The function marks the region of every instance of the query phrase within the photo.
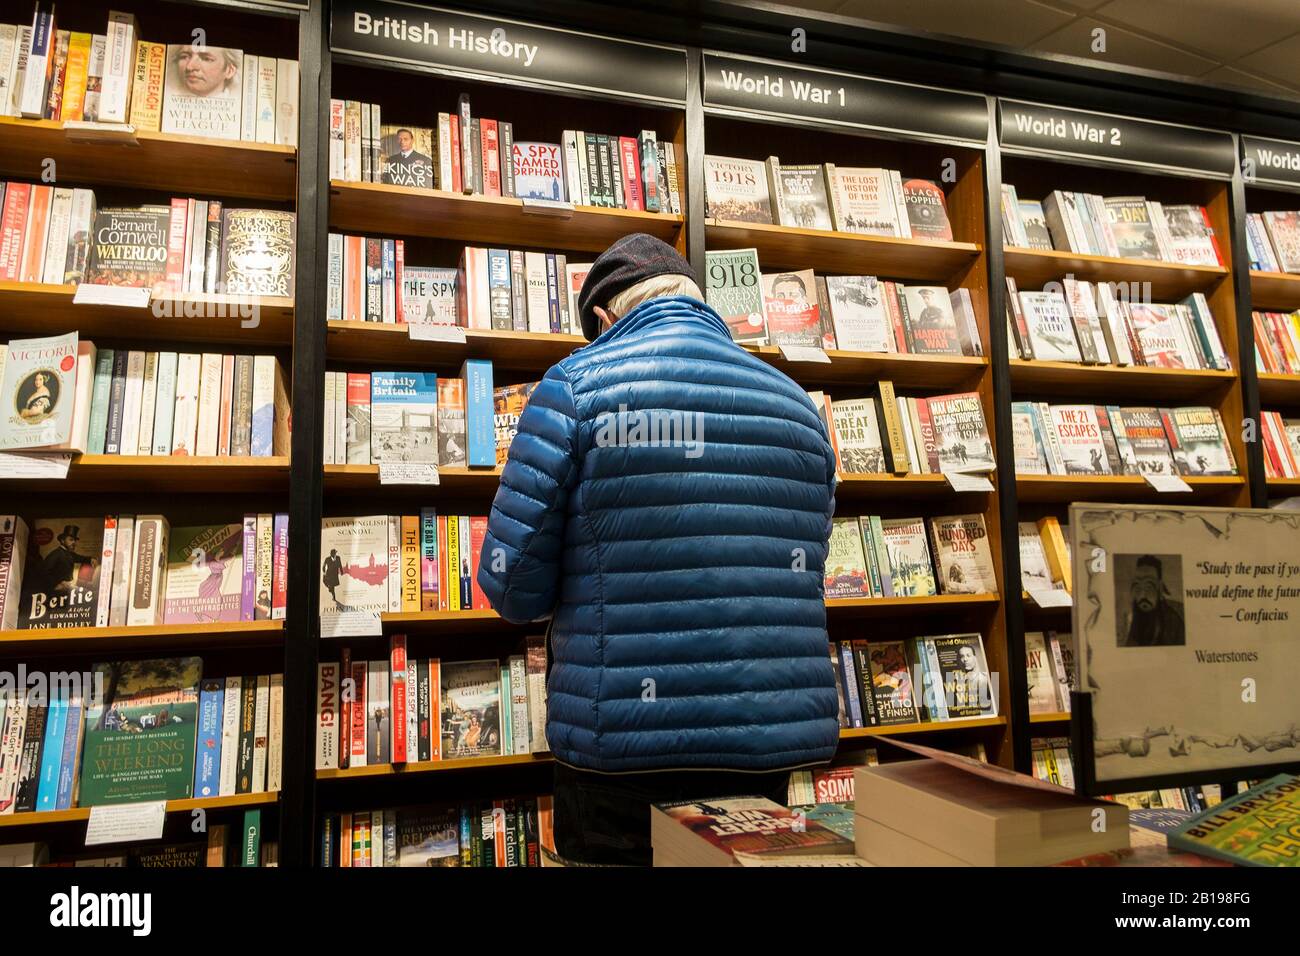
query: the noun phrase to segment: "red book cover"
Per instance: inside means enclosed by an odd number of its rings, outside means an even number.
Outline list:
[[[438,550],[439,560],[439,611],[449,611],[448,559],[447,520],[445,515],[437,515]]]
[[[391,677],[390,714],[392,762],[396,764],[406,763],[408,759],[407,718],[407,697],[406,693],[407,671],[406,641],[404,635],[392,635],[390,647],[390,671]]]
[[[481,589],[477,577],[477,572],[486,535],[488,521],[487,516],[471,516],[469,520],[470,532],[471,554],[470,576],[472,595],[472,609],[477,610],[490,610],[491,606]]]
[[[218,416],[218,440],[217,455],[222,456],[230,455],[230,447],[232,416],[234,361],[234,354],[224,354],[222,361],[222,372],[220,394],[220,402]]]
[[[1214,230],[1211,224],[1206,207],[1200,206],[1200,213],[1206,229],[1206,233],[1213,247],[1218,265],[1222,266],[1224,262],[1223,256]]]
[[[17,281],[21,266],[21,255],[31,193],[31,185],[26,183],[9,182],[5,191],[3,212],[0,216],[0,280]]]
[[[888,280],[884,285],[884,299],[894,330],[897,352],[904,354],[908,353],[907,338],[899,302],[899,294],[896,284]]]
[[[362,263],[363,237],[347,235],[344,239],[344,279],[343,318],[347,321],[364,321],[363,299],[364,279],[364,271]]]
[[[461,148],[460,122],[458,113],[449,116],[450,144],[452,176],[451,190],[458,193],[462,192]]]
[[[921,434],[917,438],[923,445],[923,449],[929,463],[931,473],[940,473],[941,469],[937,448],[934,439],[934,431],[928,401],[924,398],[919,398],[914,400]]]
[[[483,160],[483,178],[484,194],[488,196],[501,196],[501,171],[498,127],[496,120],[483,118],[480,122],[481,149]]]
[[[429,719],[431,724],[429,733],[430,747],[430,760],[441,760],[441,746],[440,719],[441,709],[440,686],[440,658],[432,658],[428,660],[429,680]]]
[[[367,744],[366,729],[367,709],[366,705],[367,693],[368,670],[366,661],[352,661],[353,701],[351,707],[350,721],[351,729],[349,733],[352,757],[351,761],[352,765],[362,765],[366,764]]]
[[[174,197],[171,201],[171,215],[169,220],[166,275],[166,287],[174,294],[179,294],[183,288],[185,265],[184,256],[186,239],[188,232],[188,220],[189,200]]]
[[[398,322],[404,322],[404,314],[402,300],[402,294],[404,278],[404,240],[398,238],[395,242],[395,315]]]
[[[1171,453],[1176,452],[1180,446],[1177,430],[1174,426],[1170,412],[1166,409],[1161,409],[1160,414],[1163,426],[1170,449]]]
[[[352,671],[351,650],[347,647],[342,647],[340,654],[340,664],[341,686],[339,706],[339,750],[338,765],[339,769],[349,769],[352,745],[352,710],[355,698],[355,692],[346,692]]]
[[[1260,432],[1266,455],[1266,462],[1271,469],[1269,477],[1283,478],[1286,473],[1283,468],[1271,430],[1271,421],[1269,413],[1264,413],[1262,426]]]
[[[733,855],[737,852],[811,853],[819,850],[828,854],[851,852],[852,844],[815,820],[808,820],[803,814],[759,797],[736,797],[675,804],[660,804],[654,808],[715,847]]]
[[[281,513],[274,517],[272,604],[272,619],[283,619],[287,611],[287,575],[288,553],[288,515]]]
[[[815,802],[819,804],[832,803],[854,803],[854,766],[845,766],[819,770],[814,770],[812,774]]]
[[[621,136],[618,141],[622,160],[621,164],[624,177],[624,189],[625,207],[630,210],[645,210],[645,205],[642,186],[640,161],[637,140],[632,137]]]

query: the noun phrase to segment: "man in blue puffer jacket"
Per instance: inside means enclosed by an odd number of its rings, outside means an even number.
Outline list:
[[[784,803],[789,769],[825,763],[838,742],[837,696],[826,631],[823,572],[834,505],[835,462],[824,425],[802,387],[734,343],[724,322],[704,301],[690,266],[674,249],[641,233],[619,240],[595,261],[578,299],[583,330],[590,343],[548,370],[520,417],[491,513],[477,580],[500,615],[519,624],[549,617],[546,739],[556,759],[553,828],[557,854],[574,862],[649,864],[650,802],[760,794]]]

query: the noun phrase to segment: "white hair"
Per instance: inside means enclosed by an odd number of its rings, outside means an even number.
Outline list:
[[[645,302],[658,297],[685,295],[703,301],[704,297],[696,283],[689,276],[678,274],[661,274],[642,280],[619,293],[612,298],[606,307],[613,315],[620,318],[627,315],[636,307]]]

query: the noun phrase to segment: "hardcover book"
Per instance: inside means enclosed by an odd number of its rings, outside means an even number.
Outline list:
[[[18,616],[18,629],[39,629],[95,626],[100,587],[110,584],[101,580],[100,570],[103,545],[103,518],[41,518],[31,521]]]
[[[902,290],[902,303],[909,351],[919,354],[962,354],[962,345],[948,290],[944,287],[928,286],[904,286]]]
[[[84,751],[78,797],[79,806],[190,798],[193,788],[199,688],[202,664],[198,657],[124,661],[95,665],[96,681],[102,680],[102,699],[96,699],[86,714]]]
[[[1113,473],[1111,468],[1096,411],[1093,405],[1051,405],[1050,412],[1052,421],[1050,425],[1055,435],[1055,445],[1059,450],[1066,475],[1109,475]]]
[[[1159,244],[1146,200],[1141,197],[1107,197],[1104,202],[1109,224],[1121,257],[1154,260],[1162,259]]]
[[[716,220],[772,224],[772,209],[764,162],[745,159],[705,155],[706,196],[707,216]]]
[[[440,681],[441,709],[440,721],[443,759],[462,759],[470,757],[502,755],[501,710],[501,667],[497,660],[442,662]]]
[[[899,223],[900,203],[894,192],[890,170],[879,168],[850,168],[828,164],[827,169],[836,229],[845,232],[894,237],[906,237],[910,232],[910,226],[904,221]]]
[[[905,641],[870,642],[868,652],[870,664],[872,688],[881,725],[887,725],[916,722],[919,718],[913,691],[912,674]]]
[[[981,637],[977,632],[927,638],[927,644],[932,645],[944,691],[947,714],[950,719],[997,715],[997,706],[994,684],[990,676]]]
[[[936,461],[931,463],[935,472],[992,472],[996,465],[980,399],[977,391],[932,397],[924,400],[932,426]]]
[[[766,331],[763,287],[756,248],[720,251],[706,251],[706,279],[705,286],[706,302],[725,320],[734,341],[745,344],[766,344]]]
[[[1169,409],[1165,416],[1166,433],[1179,474],[1193,476],[1230,476],[1238,473],[1228,440],[1222,429],[1219,417],[1215,409],[1207,407],[1183,407]]]
[[[780,346],[822,347],[823,343],[821,325],[814,274],[811,269],[795,272],[769,273],[762,275],[763,300],[769,344]]]
[[[945,594],[997,594],[997,580],[983,515],[977,514],[935,517],[930,520],[933,549],[938,575],[939,590]]]
[[[162,131],[223,139],[239,140],[241,135],[243,51],[236,49],[185,44],[181,45],[169,44],[166,48],[166,62],[163,94]]]
[[[1021,291],[1019,297],[1034,358],[1039,360],[1078,363],[1082,361],[1073,321],[1067,302],[1061,292],[1039,292]]]
[[[457,325],[457,293],[456,284],[459,270],[452,268],[405,266],[402,271],[402,286],[401,293],[402,321],[412,325]]]
[[[161,291],[167,286],[167,262],[168,234],[171,216],[170,206],[147,205],[135,208],[100,208],[95,214],[92,256],[84,280],[86,284],[140,287]]]
[[[294,294],[295,232],[295,214],[291,212],[256,209],[225,209],[223,213],[221,263],[220,273],[223,284],[220,290],[232,295],[260,295],[292,298]]]
[[[824,166],[818,165],[780,165],[774,156],[769,161],[769,183],[772,188],[773,205],[778,223],[783,226],[807,229],[833,230]]]
[[[11,340],[3,352],[3,373],[0,377],[0,399],[4,404],[0,419],[0,449],[19,450],[62,445],[72,440],[77,391],[82,391],[77,382],[79,346],[77,332],[45,338]],[[88,399],[94,383],[92,378],[82,383]],[[93,359],[82,375],[93,376]]]
[[[894,352],[896,348],[892,325],[885,300],[885,287],[873,276],[826,276],[826,284],[837,347],[845,351]]]
[[[1138,474],[1166,475],[1178,473],[1170,450],[1160,410],[1152,407],[1126,407],[1118,409],[1118,423],[1112,416],[1112,426],[1119,425],[1122,429],[1136,464]]]
[[[172,528],[170,533],[164,602],[164,623],[211,623],[240,621],[244,575],[243,526],[234,524]]]
[[[431,129],[423,127],[389,125],[381,125],[380,153],[380,182],[391,185],[430,190],[434,189],[434,152]]]
[[[373,463],[396,462],[438,462],[438,377],[434,372],[377,372],[371,373],[371,459]]]

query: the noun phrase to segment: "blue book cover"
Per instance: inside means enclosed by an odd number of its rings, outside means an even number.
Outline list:
[[[206,679],[201,682],[196,747],[194,797],[209,797],[218,795],[220,770],[225,681],[221,679]]]
[[[497,463],[494,412],[493,368],[490,360],[470,359],[464,363],[462,374],[465,382],[466,400],[466,420],[467,464],[472,467],[495,467]]]
[[[846,706],[848,710],[852,727],[859,728],[864,727],[864,722],[859,693],[859,685],[853,660],[851,647],[847,641],[841,641],[839,646],[842,672],[846,696]]]
[[[390,372],[376,371],[371,374],[371,461],[377,464],[388,462],[421,462],[437,464],[438,460],[437,423],[438,400],[437,374],[428,372]]]
[[[51,699],[48,710],[44,742],[41,753],[40,778],[36,806],[37,811],[55,810],[57,806],[58,787],[68,709],[67,689],[62,689]]]
[[[492,328],[498,330],[510,330],[513,326],[511,274],[510,251],[503,249],[488,249],[488,281],[489,311]]]
[[[63,747],[59,770],[55,806],[57,810],[70,809],[76,776],[79,745],[81,737],[81,724],[84,713],[81,695],[73,695],[68,701],[66,714]]]
[[[113,374],[114,360],[114,349],[102,348],[97,351],[88,435],[87,454],[103,454],[107,428],[108,411]]]

